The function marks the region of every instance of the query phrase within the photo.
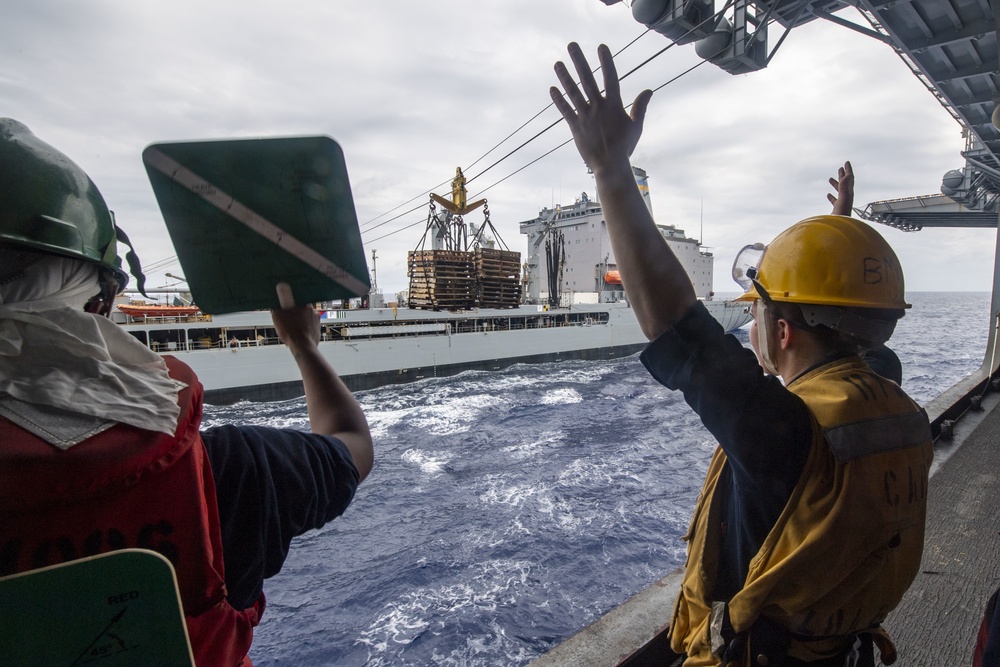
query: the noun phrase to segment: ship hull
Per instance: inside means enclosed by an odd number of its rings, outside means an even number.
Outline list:
[[[353,391],[476,370],[495,371],[514,364],[618,358],[639,352],[646,342],[632,309],[624,302],[606,304],[583,304],[551,310],[539,306],[454,313],[389,308],[325,313],[321,321],[326,340],[319,342],[319,350]],[[144,342],[162,340],[165,332],[173,337],[169,346],[150,344],[158,351],[175,356],[193,368],[204,386],[208,403],[227,404],[242,400],[281,400],[303,395],[299,370],[285,347],[274,339],[269,314],[264,312],[187,323],[124,325]],[[705,304],[728,331],[744,324],[750,319],[743,304],[715,301]],[[203,345],[206,336],[212,341]]]
[[[571,360],[605,360],[637,354],[644,346],[643,342],[630,345],[574,350],[522,356],[501,357],[473,360],[457,363],[441,363],[428,366],[390,370],[371,371],[342,376],[345,383],[352,391],[372,389],[387,385],[408,383],[436,377],[445,377],[468,371],[497,371],[518,363],[537,363],[560,362]],[[219,405],[231,404],[241,400],[258,401],[271,401],[292,399],[304,395],[301,380],[283,382],[266,383],[234,387],[224,387],[205,390],[206,402]]]

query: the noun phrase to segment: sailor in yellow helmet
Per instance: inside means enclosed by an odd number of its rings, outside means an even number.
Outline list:
[[[598,48],[606,93],[602,93],[580,48],[574,43],[568,48],[580,80],[579,86],[562,62],[554,67],[564,93],[554,86],[550,92],[596,180],[621,278],[643,331],[651,341],[640,358],[652,375],[667,387],[680,391],[718,441],[689,529],[686,570],[670,627],[671,646],[686,667],[726,665],[873,666],[875,644],[888,665],[896,653],[881,625],[917,574],[923,545],[927,482],[932,453],[930,429],[925,412],[892,380],[875,373],[858,354],[886,342],[906,308],[902,270],[892,248],[866,223],[841,215],[817,216],[793,225],[767,245],[747,246],[733,267],[755,314],[749,351],[724,331],[697,299],[688,277],[650,217],[634,182],[628,158],[638,142],[651,91],[640,92],[628,113],[623,108],[614,62],[606,46]]]

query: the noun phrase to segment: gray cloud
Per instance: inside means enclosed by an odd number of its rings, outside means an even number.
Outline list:
[[[377,217],[449,178],[549,104],[553,61],[564,57],[566,42],[577,39],[590,55],[602,40],[617,51],[643,31],[623,5],[607,7],[596,0],[486,0],[474,3],[415,2],[271,2],[71,3],[37,0],[7,8],[0,30],[0,114],[16,117],[82,165],[97,183],[148,264],[173,255],[139,155],[152,142],[207,138],[328,134],[344,146],[360,221],[366,228],[426,201],[426,195],[386,216]],[[699,235],[704,210],[704,241],[716,251],[716,290],[733,291],[728,265],[742,243],[770,239],[792,221],[826,210],[827,179],[846,158],[858,171],[858,203],[937,191],[944,171],[961,166],[959,129],[887,46],[819,20],[792,33],[766,71],[735,77],[707,64],[656,93],[634,162],[650,171],[656,219]],[[901,256],[911,289],[990,289],[993,233],[930,231],[912,234],[882,229]],[[594,185],[571,144],[488,190],[492,220],[512,249],[525,250],[516,223],[534,217],[542,206],[571,201]],[[411,228],[369,244],[378,250],[378,281],[388,294],[406,287],[405,254],[419,241],[426,208],[365,233],[366,242],[412,224]],[[655,88],[697,62],[692,46],[676,47],[623,81],[623,95],[630,99],[644,87]],[[570,137],[561,124],[469,185],[473,196]],[[471,177],[559,117],[551,107],[513,139],[467,172]],[[649,33],[617,58],[623,74],[667,44],[664,38]]]

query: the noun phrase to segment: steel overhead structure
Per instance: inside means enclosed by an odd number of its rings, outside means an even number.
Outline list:
[[[631,7],[634,19],[680,44],[693,43],[699,56],[736,75],[765,68],[791,29],[820,18],[887,43],[961,127],[966,141],[962,155],[966,164],[945,174],[938,194],[875,202],[855,211],[861,217],[908,231],[916,231],[925,227],[996,227],[1000,205],[1000,133],[994,118],[1000,123],[1000,69],[997,46],[997,27],[1000,16],[1000,0],[633,0]],[[775,40],[775,27],[784,29]]]

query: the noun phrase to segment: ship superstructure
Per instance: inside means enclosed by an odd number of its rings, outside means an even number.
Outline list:
[[[527,236],[528,251],[525,264],[526,296],[527,303],[548,303],[554,305],[591,298],[603,303],[623,300],[624,294],[617,272],[618,267],[611,245],[601,203],[584,192],[571,204],[542,209],[536,219],[520,222],[520,231]],[[714,254],[704,247],[699,240],[688,237],[683,230],[671,225],[656,225],[672,250],[686,270],[699,298],[712,299]],[[632,166],[637,186],[651,215],[652,207],[646,170]]]

